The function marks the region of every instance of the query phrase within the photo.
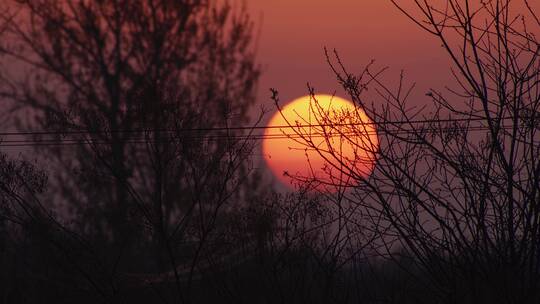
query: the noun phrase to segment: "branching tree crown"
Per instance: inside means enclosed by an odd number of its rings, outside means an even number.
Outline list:
[[[355,168],[341,169],[340,154],[336,153],[328,162],[336,174],[344,174],[356,180],[356,186],[352,190],[343,192],[343,201],[356,208],[346,219],[351,227],[363,227],[363,239],[372,240],[373,250],[384,257],[396,260],[444,302],[466,303],[514,298],[521,302],[538,300],[538,285],[540,281],[540,120],[540,44],[537,38],[540,28],[537,8],[527,1],[494,0],[477,2],[463,0],[415,1],[409,5],[396,1],[392,1],[404,14],[438,41],[453,63],[449,72],[454,75],[458,87],[448,87],[446,91],[431,90],[426,94],[431,104],[423,108],[411,106],[410,97],[414,86],[407,86],[402,76],[397,86],[388,85],[381,80],[381,70],[376,70],[370,64],[359,76],[349,72],[337,54],[327,54],[330,66],[354,102],[365,110],[377,126],[381,149],[370,151],[378,155],[375,170],[368,179],[350,172]],[[361,126],[352,125],[341,135],[353,143],[365,137]],[[377,93],[373,104],[364,97],[367,87]],[[324,133],[340,132],[343,127],[329,125]],[[399,253],[415,262],[412,268],[399,257]],[[305,143],[309,149],[319,149],[306,138]],[[369,147],[359,142],[358,147]]]
[[[28,72],[20,80],[8,74],[3,76],[3,94],[14,101],[15,106],[31,108],[32,118],[24,117],[23,126],[28,129],[44,129],[58,132],[44,139],[59,139],[69,136],[72,141],[80,144],[71,148],[64,146],[49,146],[43,149],[56,166],[52,185],[62,192],[74,214],[84,213],[93,227],[85,227],[105,235],[111,224],[123,222],[134,202],[128,184],[153,200],[169,202],[187,188],[177,187],[186,176],[203,174],[201,170],[212,170],[219,158],[203,157],[201,153],[223,155],[231,146],[194,140],[204,135],[204,131],[194,131],[187,136],[179,130],[201,130],[207,128],[237,126],[248,122],[248,111],[254,100],[254,91],[259,72],[251,46],[252,24],[243,9],[234,9],[231,5],[204,1],[147,0],[143,1],[53,1],[30,0],[9,2],[9,11],[3,16],[8,25],[0,52],[5,60],[14,61]],[[162,187],[166,187],[168,198],[159,198]],[[95,224],[103,214],[107,214],[104,225]],[[170,162],[181,157],[183,164],[176,162],[174,171]],[[154,143],[145,147],[140,141]],[[170,203],[168,213],[174,212]],[[173,171],[164,172],[164,166]],[[192,162],[192,168],[184,167]],[[199,171],[187,173],[190,169]]]

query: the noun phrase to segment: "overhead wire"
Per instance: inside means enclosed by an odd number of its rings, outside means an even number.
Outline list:
[[[0,132],[0,136],[35,135],[65,135],[88,134],[113,133],[136,133],[152,131],[159,132],[200,132],[223,131],[261,130],[272,129],[300,128],[311,127],[332,127],[351,126],[374,125],[389,125],[410,124],[433,123],[456,122],[464,122],[481,121],[486,120],[486,118],[480,117],[472,117],[470,118],[458,118],[436,119],[404,120],[373,122],[341,123],[324,124],[294,125],[257,126],[216,127],[204,128],[189,128],[169,129],[165,128],[161,129],[151,128],[147,129],[143,128],[139,129],[108,130],[104,131],[92,130],[70,130],[60,131],[56,130],[52,131],[26,131],[4,132]],[[513,117],[503,117],[502,120],[513,119]]]
[[[378,134],[376,131],[372,132],[359,132],[337,132],[330,134],[323,134],[317,133],[313,134],[307,133],[279,134],[238,135],[231,134],[227,135],[204,135],[200,136],[148,138],[141,137],[125,138],[121,140],[124,144],[149,144],[172,143],[183,141],[199,140],[208,141],[233,140],[259,140],[294,139],[306,139],[348,137],[361,136],[366,136]],[[0,139],[0,147],[16,147],[39,146],[62,146],[85,145],[109,145],[113,143],[113,140],[105,140],[85,137],[76,139],[61,138],[53,139],[12,139],[4,140]],[[412,133],[413,131],[426,133],[451,132],[462,130],[465,131],[486,131],[490,128],[486,126],[469,126],[467,127],[426,128],[414,130],[385,130],[393,135],[407,135]],[[512,126],[502,126],[501,129],[507,129]]]

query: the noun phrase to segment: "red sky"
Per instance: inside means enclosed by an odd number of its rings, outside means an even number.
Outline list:
[[[346,98],[336,79],[325,60],[323,48],[336,49],[351,72],[360,72],[362,68],[374,58],[378,67],[388,66],[390,70],[386,73],[389,79],[397,79],[401,69],[405,70],[409,80],[417,82],[419,88],[416,95],[423,103],[427,102],[424,94],[429,87],[440,87],[451,77],[445,72],[449,66],[442,49],[434,38],[420,29],[402,14],[388,0],[249,0],[247,4],[252,17],[260,26],[258,46],[258,58],[263,67],[263,73],[259,85],[258,103],[271,110],[262,123],[267,122],[275,111],[275,107],[270,99],[269,87],[278,89],[283,104],[308,93],[306,83],[309,82],[316,88],[318,93],[336,93]]]
[[[259,103],[271,106],[268,87],[274,87],[280,91],[282,102],[289,101],[307,93],[306,85],[308,81],[321,93],[339,92],[339,85],[325,61],[323,47],[336,48],[349,69],[354,72],[360,72],[362,67],[374,58],[379,66],[387,66],[391,69],[386,74],[391,81],[397,78],[401,69],[405,70],[407,80],[416,82],[418,88],[415,102],[422,104],[428,101],[424,95],[428,88],[443,89],[452,79],[449,69],[450,65],[442,48],[436,38],[423,31],[387,0],[246,0],[253,19],[261,25],[258,48],[258,58],[264,69],[259,90]],[[512,9],[521,13],[526,13],[523,0],[512,2]],[[412,0],[398,0],[400,4],[411,10],[414,6]],[[540,0],[528,1],[540,13]],[[434,4],[441,4],[443,0],[429,0]]]
[[[449,78],[448,73],[440,72],[447,69],[448,65],[443,52],[435,38],[422,31],[395,8],[388,0],[249,0],[248,6],[253,18],[262,22],[259,40],[258,55],[264,69],[259,90],[259,102],[270,106],[268,87],[273,87],[279,90],[283,103],[307,93],[306,84],[308,80],[318,91],[329,93],[339,89],[339,85],[325,61],[323,47],[336,48],[349,69],[360,72],[362,67],[374,58],[378,66],[388,66],[392,69],[386,74],[390,78],[397,77],[401,69],[405,70],[409,80],[417,82],[422,92],[429,87],[441,87]]]
[[[271,110],[264,121],[265,124],[276,109],[270,99],[269,87],[279,89],[282,104],[309,93],[305,83],[310,82],[316,89],[318,93],[332,93],[336,91],[338,95],[345,96],[325,60],[323,48],[336,49],[351,72],[360,72],[365,65],[374,59],[378,67],[389,66],[385,78],[391,87],[395,87],[401,70],[405,70],[406,80],[417,84],[411,103],[422,105],[431,102],[425,94],[430,87],[443,91],[445,86],[454,83],[450,70],[451,65],[444,50],[436,38],[421,29],[396,8],[389,0],[247,0],[247,5],[253,19],[259,23],[260,29],[258,48],[258,58],[263,67],[263,72],[259,87],[258,102]],[[404,5],[412,8],[413,0],[399,0]],[[533,6],[540,8],[540,2],[534,0]],[[430,3],[441,3],[440,0],[430,0]]]

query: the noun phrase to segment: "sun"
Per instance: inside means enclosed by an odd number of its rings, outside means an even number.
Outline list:
[[[283,107],[270,119],[265,132],[263,144],[263,152],[267,165],[279,180],[290,188],[294,188],[294,181],[306,182],[315,190],[335,191],[339,187],[346,187],[354,185],[359,179],[368,177],[374,169],[379,142],[374,124],[362,109],[356,106],[350,101],[332,95],[319,94],[312,96],[305,96],[294,100]]]

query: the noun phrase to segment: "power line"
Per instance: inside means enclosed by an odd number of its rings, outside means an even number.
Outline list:
[[[315,124],[303,125],[305,124],[291,125],[263,126],[229,127],[197,128],[165,129],[157,129],[153,128],[143,129],[107,130],[106,131],[88,130],[45,131],[28,131],[6,132],[0,132],[0,136],[44,135],[67,135],[121,133],[165,132],[177,132],[181,133],[198,132],[227,131],[243,131],[256,130],[279,129],[301,128],[318,127],[336,127],[359,126],[401,125],[404,124],[441,123],[456,122],[463,122],[484,121],[488,119],[484,117],[471,117],[469,118],[428,119],[416,120],[403,120],[374,122],[341,123],[325,124]],[[505,120],[514,119],[514,117],[502,117],[501,120]]]
[[[337,132],[326,134],[317,133],[313,134],[308,133],[278,134],[268,134],[246,135],[241,134],[221,135],[211,135],[158,138],[156,139],[137,137],[121,139],[124,144],[156,144],[175,143],[183,141],[196,140],[212,141],[229,140],[265,140],[288,139],[299,140],[323,138],[335,138],[339,137],[347,139],[356,136],[366,136],[378,134],[375,132]],[[41,146],[64,146],[87,145],[111,145],[113,141],[109,140],[86,138],[79,139],[57,138],[59,139],[31,139],[9,140],[0,141],[0,147],[18,147]],[[413,130],[398,129],[394,131],[390,130],[384,130],[393,135],[407,135],[413,132],[433,133],[463,131],[484,131],[489,130],[489,126],[478,126],[458,127],[452,126],[443,128],[425,128]],[[503,126],[500,129],[508,129],[513,126]]]

